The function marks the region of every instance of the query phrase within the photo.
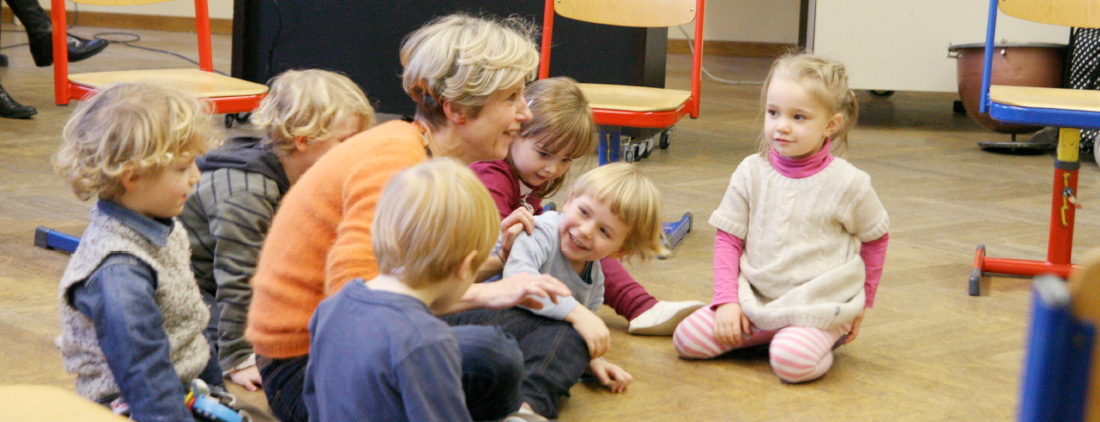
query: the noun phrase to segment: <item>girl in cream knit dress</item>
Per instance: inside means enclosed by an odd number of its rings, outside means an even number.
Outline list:
[[[731,350],[769,343],[770,365],[783,382],[798,383],[823,377],[833,363],[832,349],[856,339],[865,311],[872,306],[882,270],[888,239],[888,216],[871,185],[869,176],[832,152],[847,150],[846,136],[858,117],[858,106],[853,93],[849,90],[844,65],[821,58],[806,54],[784,56],[774,63],[762,89],[765,122],[760,153],[746,157],[734,171],[722,202],[709,221],[717,230],[714,260],[714,296],[710,305],[699,309],[677,326],[673,342],[681,358],[710,359]]]

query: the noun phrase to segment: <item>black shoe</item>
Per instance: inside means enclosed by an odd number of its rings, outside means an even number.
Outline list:
[[[67,34],[67,45],[69,62],[77,62],[91,57],[105,49],[109,43],[105,40],[89,40],[69,34]],[[29,39],[30,49],[35,62],[36,66],[41,67],[49,66],[53,64],[52,35],[47,33],[31,35]]]
[[[16,118],[25,119],[37,113],[37,111],[34,107],[21,105],[17,102],[0,86],[0,117],[9,118]]]
[[[78,62],[91,57],[97,54],[103,50],[109,45],[108,41],[99,39],[93,40],[89,40],[68,34],[67,39],[69,62]]]
[[[8,62],[8,58],[5,54],[0,54],[0,67],[7,67],[9,63]]]

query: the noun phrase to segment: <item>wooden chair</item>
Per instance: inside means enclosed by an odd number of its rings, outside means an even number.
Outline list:
[[[269,89],[264,85],[219,74],[213,71],[210,28],[207,0],[195,0],[196,28],[199,56],[199,67],[183,69],[127,70],[77,74],[69,74],[66,32],[66,19],[65,0],[52,0],[52,8],[54,65],[55,97],[57,105],[67,105],[71,99],[79,100],[92,93],[98,88],[116,82],[146,82],[174,87],[196,96],[210,103],[215,114],[231,114],[249,112],[256,108]],[[72,0],[77,3],[107,6],[126,6],[157,3],[170,0]]]
[[[581,87],[589,101],[597,124],[601,125],[599,147],[600,164],[619,160],[620,127],[653,128],[662,129],[660,146],[663,150],[668,147],[669,131],[685,114],[697,119],[699,112],[700,76],[702,55],[704,0],[546,0],[545,6],[539,79],[549,77],[554,17],[555,13],[568,18],[600,24],[634,27],[670,27],[695,22],[695,32],[690,91],[645,87],[580,83]],[[640,158],[627,156],[627,162]]]
[[[1079,151],[1080,129],[1100,129],[1100,91],[989,85],[998,7],[1007,15],[1035,22],[1071,27],[1088,28],[1100,28],[1100,5],[1094,0],[990,0],[980,104],[980,113],[988,113],[995,120],[1010,123],[1060,127],[1054,174],[1050,228],[1046,261],[1008,259],[987,257],[984,244],[978,246],[969,283],[969,294],[979,295],[981,275],[986,272],[1012,275],[1033,276],[1044,273],[1053,273],[1065,279],[1074,267],[1071,261],[1075,211],[1077,207],[1077,175],[1079,167]]]
[[[1081,268],[1073,272],[1068,283],[1057,277],[1049,275],[1037,277],[1033,285],[1032,315],[1027,344],[1027,352],[1023,369],[1018,417],[1019,421],[1033,422],[1044,421],[1059,422],[1100,421],[1100,349],[1096,341],[1096,328],[1100,320],[1100,248],[1089,252]]]

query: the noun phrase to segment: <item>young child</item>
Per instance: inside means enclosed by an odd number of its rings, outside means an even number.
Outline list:
[[[233,382],[255,392],[262,382],[251,345],[244,338],[246,316],[252,293],[249,282],[254,273],[259,251],[281,200],[291,186],[326,152],[350,136],[373,126],[374,112],[363,92],[346,76],[325,70],[289,70],[272,79],[270,91],[250,118],[251,122],[263,134],[263,138],[241,137],[230,139],[226,145],[195,160],[203,175],[179,218],[190,234],[192,269],[211,313],[209,336],[216,341],[220,365]]]
[[[61,347],[66,371],[77,375],[77,393],[112,407],[119,414],[128,406],[133,420],[193,421],[186,404],[184,385],[199,377],[211,386],[223,386],[220,367],[203,332],[209,316],[191,272],[187,233],[175,219],[200,176],[193,159],[206,151],[212,139],[212,122],[200,101],[172,89],[146,84],[113,84],[79,105],[64,128],[62,145],[53,163],[80,199],[98,196],[90,222],[60,282]]]
[[[774,63],[761,91],[765,120],[760,152],[744,159],[733,174],[721,205],[709,220],[718,229],[714,257],[714,295],[711,305],[695,312],[676,328],[674,346],[681,357],[695,359],[712,358],[733,349],[769,343],[770,365],[783,382],[796,383],[817,379],[827,372],[833,361],[832,349],[856,339],[866,308],[872,308],[885,257],[889,219],[872,186],[868,175],[831,151],[847,149],[847,134],[857,121],[858,107],[854,94],[849,90],[844,65],[823,58],[802,54],[784,56]]]
[[[373,224],[373,244],[380,274],[367,282],[358,277],[345,285],[338,293],[322,301],[310,321],[310,358],[307,365],[304,394],[311,421],[471,421],[464,397],[459,344],[451,328],[432,314],[447,310],[469,289],[480,265],[490,256],[500,226],[491,197],[474,175],[458,161],[448,158],[436,158],[403,170],[391,179],[380,198]],[[499,347],[513,349],[514,370],[510,389],[513,409],[517,407],[522,358],[513,339]],[[462,327],[480,330],[498,330],[494,327]]]
[[[633,379],[625,370],[601,358],[610,347],[610,333],[603,321],[594,313],[604,298],[604,276],[601,268],[604,258],[618,259],[636,257],[646,260],[666,251],[661,242],[660,191],[638,169],[628,163],[615,163],[599,167],[580,176],[571,186],[561,213],[548,211],[536,217],[533,234],[521,234],[516,238],[504,268],[505,278],[522,272],[552,275],[570,287],[573,296],[560,298],[557,304],[541,298],[542,308],[528,311],[545,318],[569,322],[586,342],[587,352],[574,357],[581,362],[587,361],[587,371],[596,377],[614,393],[622,392]],[[554,397],[549,407],[544,403],[531,403],[525,390],[523,411],[549,417],[556,416],[558,397]],[[545,377],[567,377],[570,386],[577,381],[581,373],[545,375]],[[532,344],[517,336],[526,357],[530,348],[538,348],[541,344]]]
[[[489,190],[497,205],[502,219],[514,213],[537,215],[542,214],[542,199],[558,192],[573,161],[591,152],[597,135],[590,108],[580,88],[573,79],[558,77],[536,81],[526,87],[524,94],[532,111],[533,118],[521,124],[519,137],[512,145],[507,159],[474,163],[471,167]],[[600,262],[605,281],[604,302],[629,321],[628,332],[640,335],[671,335],[678,322],[705,304],[698,301],[669,302],[657,300],[627,272],[621,262],[614,258],[606,258]]]

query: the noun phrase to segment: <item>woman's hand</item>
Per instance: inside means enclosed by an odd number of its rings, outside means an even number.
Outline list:
[[[571,295],[570,291],[566,285],[550,275],[533,275],[525,273],[521,273],[496,282],[480,284],[483,288],[480,299],[480,307],[495,309],[505,309],[521,305],[533,309],[541,309],[543,304],[531,296],[548,298],[554,303],[558,303],[558,298]]]
[[[601,358],[591,360],[588,369],[591,374],[597,377],[604,386],[608,387],[611,392],[618,393],[624,392],[626,388],[633,380],[633,376],[617,365],[611,363]]]
[[[595,359],[605,354],[608,350],[610,346],[610,333],[605,323],[594,313],[582,305],[578,305],[567,315],[564,320],[571,323],[575,329],[584,339],[588,347],[591,359]]]
[[[519,207],[501,222],[501,242],[500,257],[502,262],[506,261],[515,239],[521,232],[532,233],[534,226],[534,215],[525,207]]]
[[[747,335],[751,333],[751,326],[747,316],[743,313],[739,303],[726,303],[718,307],[715,312],[715,319],[714,336],[719,342],[736,347],[742,343]]]

